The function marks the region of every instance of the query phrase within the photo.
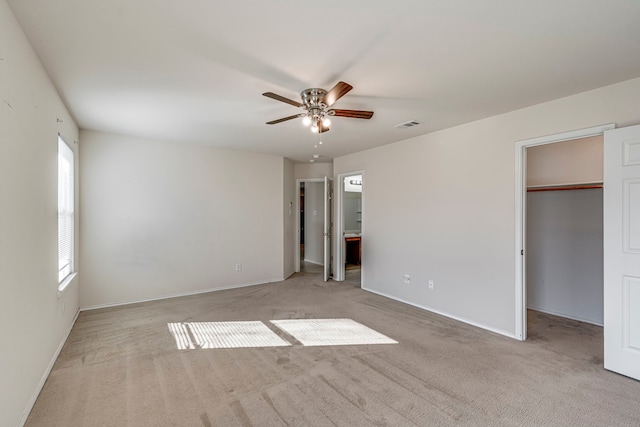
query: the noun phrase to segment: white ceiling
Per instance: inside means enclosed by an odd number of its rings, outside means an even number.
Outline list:
[[[7,0],[44,65],[81,128],[164,140],[195,143],[274,154],[305,162],[317,153],[325,160],[640,76],[640,0],[325,0],[318,2],[303,0]],[[316,137],[296,119],[269,127],[265,122],[298,113],[296,107],[261,96],[268,90],[298,101],[301,90],[312,87],[330,88],[341,79],[355,88],[333,106],[375,111],[372,120],[333,118],[331,131],[321,136],[324,143],[315,150]],[[421,121],[424,125],[399,130],[393,126],[411,120]]]

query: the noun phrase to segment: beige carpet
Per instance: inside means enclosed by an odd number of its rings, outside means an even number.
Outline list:
[[[82,312],[28,419],[27,426],[377,426],[438,426],[442,425],[495,426],[640,426],[640,382],[605,371],[602,365],[602,328],[530,312],[530,339],[525,344],[362,291],[355,284],[323,283],[314,274],[302,273],[285,282],[88,312]],[[288,347],[193,350],[178,350],[166,324],[173,322],[267,321],[293,318],[350,318],[393,339],[400,344],[304,347],[298,343]],[[271,327],[285,339],[291,338]]]

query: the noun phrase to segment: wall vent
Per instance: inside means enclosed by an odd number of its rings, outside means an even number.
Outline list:
[[[422,124],[422,123],[416,120],[412,120],[410,121],[396,125],[395,127],[401,129],[407,128],[415,126]]]

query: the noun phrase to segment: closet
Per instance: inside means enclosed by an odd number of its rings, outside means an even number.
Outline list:
[[[592,137],[527,148],[527,192],[526,267],[527,305],[530,309],[599,325],[603,324],[603,187],[603,140],[602,136]]]

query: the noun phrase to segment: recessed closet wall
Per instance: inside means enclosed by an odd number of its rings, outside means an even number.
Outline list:
[[[603,256],[602,241],[603,219],[602,215],[603,143],[602,136],[587,138],[527,148],[527,249],[526,253],[527,273],[527,308],[601,325],[603,321]]]

